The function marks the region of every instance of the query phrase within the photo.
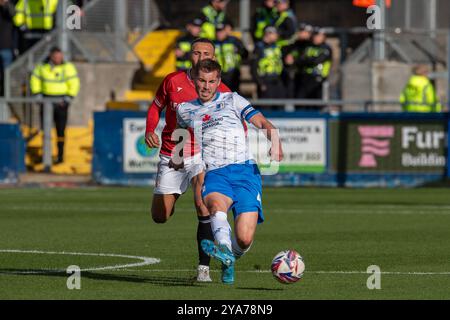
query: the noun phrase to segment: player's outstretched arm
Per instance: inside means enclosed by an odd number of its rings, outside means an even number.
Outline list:
[[[259,129],[262,129],[267,138],[273,143],[270,150],[271,159],[280,162],[283,158],[283,154],[281,142],[279,135],[278,129],[267,119],[260,113],[257,113],[249,119],[249,122]]]
[[[158,135],[154,132],[157,126],[160,119],[160,115],[161,109],[157,106],[155,102],[153,102],[151,106],[149,108],[147,113],[146,126],[146,130],[145,141],[148,147],[151,148],[158,148],[160,145],[160,143]]]
[[[157,128],[160,118],[161,111],[166,107],[166,103],[168,95],[168,87],[170,84],[170,75],[163,80],[158,89],[154,99],[147,112],[146,125],[146,137],[145,141],[147,145],[151,148],[158,148],[160,145],[160,141],[158,136],[155,132],[156,127]]]

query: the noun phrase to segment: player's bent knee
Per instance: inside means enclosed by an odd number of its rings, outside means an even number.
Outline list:
[[[168,221],[167,220],[167,219],[159,217],[160,216],[152,216],[153,221],[158,224],[162,224]]]
[[[155,223],[161,224],[167,222],[169,218],[173,213],[173,209],[171,212],[167,212],[166,210],[156,209],[157,208],[152,208],[152,218]]]
[[[219,201],[211,201],[209,202],[208,203],[207,208],[210,214],[213,214],[218,211],[225,211],[221,202]]]
[[[246,249],[250,247],[253,241],[253,239],[252,237],[248,235],[246,235],[239,237],[237,240],[237,242],[240,248],[245,250]]]
[[[156,214],[152,212],[152,218],[155,223],[160,224],[164,223],[169,219],[165,218],[167,217],[158,213],[156,213]]]

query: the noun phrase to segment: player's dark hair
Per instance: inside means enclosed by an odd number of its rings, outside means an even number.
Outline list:
[[[211,73],[212,72],[217,71],[219,79],[221,76],[221,67],[219,63],[214,60],[210,59],[206,59],[198,62],[198,64],[192,69],[193,73],[193,77],[196,78],[198,77],[200,71],[207,73]]]
[[[192,40],[191,47],[192,49],[196,43],[206,43],[210,44],[213,48],[214,51],[215,47],[215,44],[210,40],[206,38],[198,38],[193,41]]]

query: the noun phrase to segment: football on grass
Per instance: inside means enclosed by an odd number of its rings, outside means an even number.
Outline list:
[[[302,278],[305,269],[305,265],[303,259],[297,251],[293,250],[285,250],[276,254],[272,262],[271,269],[273,275],[280,283],[288,284],[296,282]]]

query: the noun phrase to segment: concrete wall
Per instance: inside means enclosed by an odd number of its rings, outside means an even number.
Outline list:
[[[411,74],[411,66],[407,64],[390,61],[386,61],[384,62],[374,62],[372,65],[372,75],[373,87],[372,98],[376,101],[398,101],[401,93]],[[398,105],[390,105],[388,106],[376,106],[374,107],[376,111],[390,110],[395,111],[400,111],[402,108]]]
[[[412,73],[411,74],[412,65],[391,61],[375,62],[371,65],[370,63],[348,63],[342,66],[342,98],[345,100],[362,100],[387,101],[398,101],[400,94]],[[437,78],[436,83],[437,93],[443,105],[447,100],[447,91],[448,81],[444,78]],[[371,110],[380,111],[400,111],[400,105],[388,105],[386,106],[377,106]],[[352,111],[357,111],[361,109],[356,106],[348,106],[345,110]],[[447,72],[441,65],[436,72],[442,73]],[[432,70],[431,65],[428,69]]]
[[[390,61],[385,62],[363,63],[349,63],[344,65],[342,69],[342,98],[345,100],[365,100],[386,101],[398,101],[401,92],[411,73],[411,66],[407,64]],[[400,111],[400,105],[388,105],[386,106],[376,106],[370,110],[379,111]],[[346,111],[361,111],[361,107],[355,106],[347,106]]]
[[[86,126],[92,117],[92,112],[105,110],[105,104],[110,99],[111,91],[114,91],[117,99],[122,98],[126,90],[130,89],[131,80],[134,72],[139,66],[137,63],[99,63],[95,64],[83,63],[75,63],[77,69],[79,74],[81,85],[80,93],[72,103],[69,114],[69,125],[82,126]]]
[[[367,63],[347,63],[342,66],[341,73],[342,85],[341,83],[342,97],[343,100],[368,100],[371,98],[371,94],[370,65]],[[344,106],[346,111],[361,111],[360,106],[353,105]]]

